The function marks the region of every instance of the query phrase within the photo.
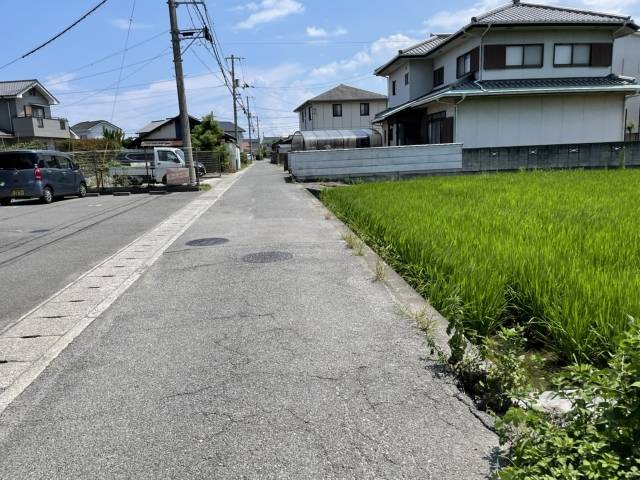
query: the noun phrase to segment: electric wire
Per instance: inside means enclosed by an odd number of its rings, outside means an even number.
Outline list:
[[[106,3],[109,0],[102,0],[90,10],[66,28],[43,43],[17,58],[1,66],[0,65],[0,70],[1,70],[33,54],[42,49],[56,40],[72,29],[88,17]]]
[[[119,93],[124,64],[126,57],[131,30],[133,22],[136,4],[136,0],[132,0],[132,8],[129,20],[125,41],[124,49],[122,55],[121,63],[115,92],[113,100],[112,110],[110,120],[112,123],[114,117]]]

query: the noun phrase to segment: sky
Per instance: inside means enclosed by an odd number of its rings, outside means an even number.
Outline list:
[[[237,65],[237,75],[241,80],[243,102],[259,120],[261,136],[289,135],[297,129],[297,117],[293,110],[304,101],[341,83],[386,94],[386,79],[373,76],[374,69],[392,58],[398,50],[424,39],[432,33],[449,33],[468,23],[471,17],[504,4],[506,0],[252,0],[205,0],[221,51],[225,56],[234,55],[244,58]],[[111,0],[69,32],[33,55],[2,67],[58,33],[97,4],[99,0],[4,0],[3,19],[4,42],[0,57],[0,80],[13,80],[38,78],[60,101],[52,115],[69,119],[72,125],[81,121],[105,119],[123,128],[127,136],[132,136],[150,121],[175,116],[178,112],[169,30],[168,8],[165,0]],[[183,40],[184,58],[189,114],[199,117],[211,112],[220,120],[233,120],[232,98],[211,51],[199,41],[192,43]],[[533,3],[548,3],[632,16],[640,21],[640,0],[537,0]],[[178,9],[179,27],[190,30],[199,23],[194,8],[181,5]],[[242,112],[238,123],[246,129],[247,119]]]

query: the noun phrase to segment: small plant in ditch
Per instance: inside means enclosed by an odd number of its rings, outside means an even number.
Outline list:
[[[346,232],[341,235],[342,240],[346,243],[347,248],[353,250],[355,255],[360,256],[364,256],[364,242],[357,237],[354,233],[350,232]]]
[[[375,280],[378,282],[383,282],[385,279],[387,275],[387,267],[385,263],[379,258],[377,258],[376,261],[374,273],[375,273]]]
[[[560,478],[610,480],[640,478],[640,324],[632,320],[632,328],[623,336],[616,352],[611,357],[606,368],[598,368],[590,364],[577,363],[570,366],[554,378],[555,391],[571,401],[571,409],[566,413],[548,412],[535,408],[531,409],[511,408],[503,418],[497,422],[497,429],[502,445],[509,445],[509,465],[497,473],[497,478],[503,480],[522,480],[534,478]]]

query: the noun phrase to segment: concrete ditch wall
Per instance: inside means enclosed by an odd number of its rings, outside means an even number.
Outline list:
[[[463,149],[463,172],[503,171],[525,169],[556,169],[579,168],[618,168],[623,160],[627,167],[640,167],[640,142],[589,143],[566,145],[556,145],[467,149]]]
[[[462,171],[462,144],[441,144],[439,145],[429,145],[331,150],[307,151],[293,152],[289,153],[289,171],[299,181],[328,180],[338,181],[359,178],[399,178],[440,173],[453,173]]]

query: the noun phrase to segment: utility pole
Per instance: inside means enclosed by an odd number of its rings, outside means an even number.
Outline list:
[[[190,122],[188,113],[181,54],[180,40],[175,0],[168,0],[169,13],[170,19],[172,44],[174,60],[176,79],[180,116],[180,124],[182,133],[183,147],[189,171],[189,181],[190,185],[195,185],[196,181],[196,176],[194,166],[191,139]]]
[[[231,60],[232,89],[233,103],[234,120],[235,136],[240,148],[242,147],[239,137],[238,119],[237,104],[237,95],[238,81],[235,76],[235,61],[238,60],[238,61],[243,59],[232,54],[230,57],[226,57],[227,60]]]
[[[252,137],[251,133],[252,129],[251,113],[250,106],[250,97],[248,96],[246,97],[247,103],[247,118],[248,122],[249,144],[249,148],[251,161],[253,162],[254,158],[253,159]]]
[[[263,151],[262,142],[260,134],[259,117],[257,116],[256,115],[257,132],[258,140],[258,144],[260,149],[259,154],[262,159],[263,157]]]

